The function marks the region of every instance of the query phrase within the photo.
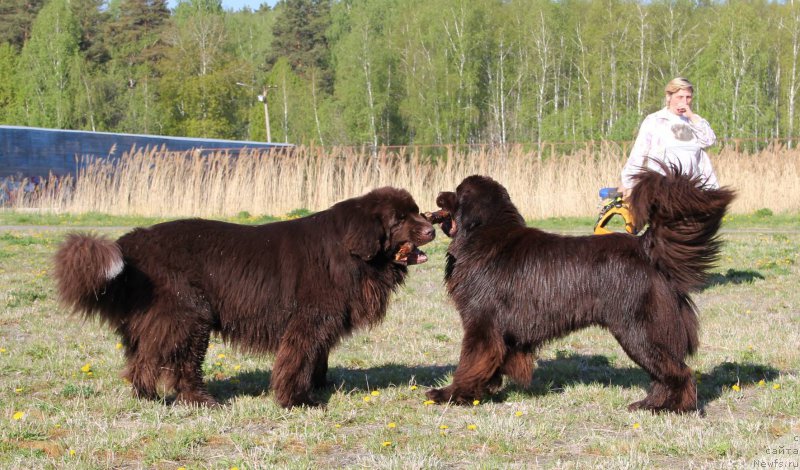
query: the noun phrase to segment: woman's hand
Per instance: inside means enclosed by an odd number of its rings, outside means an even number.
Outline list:
[[[681,112],[679,113],[689,119],[690,121],[695,122],[699,119],[699,116],[694,113],[688,103],[680,109],[677,111]]]

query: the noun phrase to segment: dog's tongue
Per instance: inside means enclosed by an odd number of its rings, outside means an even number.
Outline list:
[[[420,264],[425,263],[428,259],[427,255],[422,251],[416,248],[410,253],[409,253],[406,259],[408,265]]]

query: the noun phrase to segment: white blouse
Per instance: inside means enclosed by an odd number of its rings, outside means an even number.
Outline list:
[[[647,116],[642,123],[629,157],[621,173],[622,186],[628,190],[633,187],[632,177],[643,168],[649,168],[664,173],[656,161],[661,161],[669,165],[679,165],[684,174],[702,175],[705,187],[716,189],[719,185],[709,157],[704,149],[714,145],[716,137],[708,122],[703,117],[694,122],[685,117],[677,115],[665,108]]]

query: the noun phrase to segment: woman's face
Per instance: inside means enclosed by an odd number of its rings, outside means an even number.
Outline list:
[[[684,115],[687,109],[691,110],[692,96],[692,91],[685,89],[681,89],[669,96],[668,103],[668,109],[673,113],[680,116]]]

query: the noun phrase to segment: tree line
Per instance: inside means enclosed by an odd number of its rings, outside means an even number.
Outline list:
[[[663,87],[674,76],[685,76],[695,84],[695,107],[723,138],[794,138],[798,135],[797,96],[800,89],[800,6],[794,2],[681,0],[286,0],[254,10],[226,11],[219,0],[182,0],[171,10],[164,0],[2,0],[0,7],[0,122],[13,125],[264,141],[266,136],[265,95],[272,141],[326,145],[485,144],[577,142],[593,139],[630,140],[644,116],[663,106]]]

